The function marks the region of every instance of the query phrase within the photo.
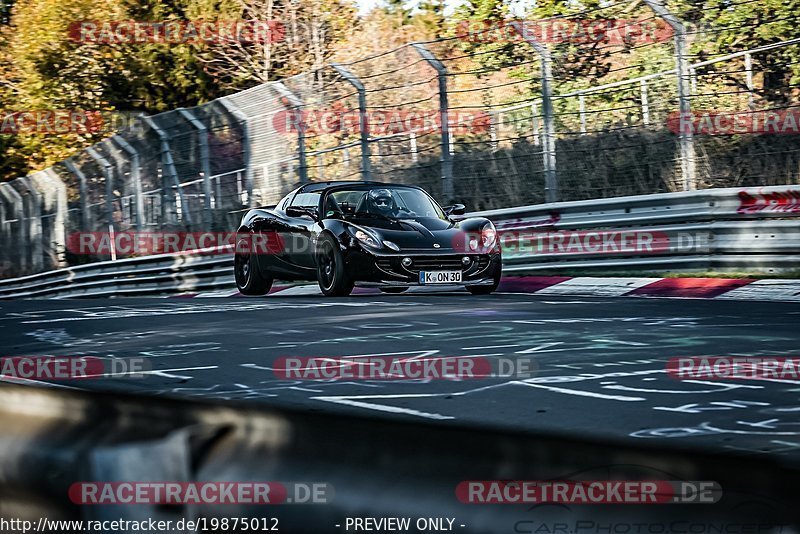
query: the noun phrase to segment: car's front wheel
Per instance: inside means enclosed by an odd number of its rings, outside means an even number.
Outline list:
[[[264,295],[268,293],[271,288],[273,283],[273,279],[263,277],[255,260],[251,245],[253,241],[246,236],[240,236],[237,240],[236,250],[234,256],[234,270],[235,280],[238,290],[245,295]]]
[[[500,281],[502,272],[500,267],[498,267],[494,275],[493,279],[493,283],[491,285],[467,286],[467,290],[474,295],[487,295],[492,293],[498,288]]]
[[[317,276],[320,289],[325,296],[347,296],[353,291],[354,283],[346,273],[344,257],[337,243],[330,236],[325,236],[320,239],[317,260]]]

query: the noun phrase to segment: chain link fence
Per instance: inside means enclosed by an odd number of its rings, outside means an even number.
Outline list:
[[[546,20],[461,23],[450,37],[406,45],[359,60],[333,64],[280,81],[268,83],[192,108],[138,117],[129,127],[45,171],[0,185],[0,270],[3,276],[22,275],[110,257],[73,256],[66,245],[69,236],[79,232],[232,231],[247,207],[272,205],[299,182],[333,180],[371,180],[422,185],[443,202],[459,201],[473,211],[542,203],[720,187],[795,184],[800,181],[798,90],[800,38],[710,58],[706,50],[719,29],[689,26],[654,0],[638,4],[616,2]]]

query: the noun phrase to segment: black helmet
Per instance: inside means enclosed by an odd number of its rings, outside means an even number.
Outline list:
[[[392,193],[389,189],[381,188],[383,189],[374,189],[370,191],[368,196],[370,201],[370,204],[374,206],[380,211],[389,211],[394,209],[395,205],[394,199]]]

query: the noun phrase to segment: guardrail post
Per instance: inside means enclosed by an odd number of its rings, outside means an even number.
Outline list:
[[[89,224],[88,193],[86,176],[74,163],[72,158],[68,158],[63,162],[68,171],[78,178],[79,188],[79,196],[81,227],[81,231],[90,231]]]
[[[372,179],[371,170],[369,136],[369,122],[367,112],[366,90],[362,82],[350,71],[340,64],[334,63],[330,66],[337,71],[343,78],[355,88],[358,94],[360,143],[362,156],[361,163],[361,173],[363,181],[368,181]]]
[[[114,173],[112,164],[96,151],[92,146],[85,150],[89,155],[103,170],[105,185],[105,203],[107,219],[107,224],[115,230],[118,228],[114,219],[114,213],[112,197],[113,197],[113,179]]]
[[[115,135],[110,138],[130,156],[131,178],[133,185],[134,194],[135,220],[137,230],[142,231],[144,227],[144,210],[140,168],[140,158],[137,150],[131,145],[120,135]]]
[[[648,86],[645,80],[640,80],[640,87],[642,118],[644,126],[649,126],[650,122],[649,107]]]
[[[28,238],[28,243],[31,248],[31,261],[30,265],[33,272],[37,272],[42,271],[44,250],[42,239],[41,202],[41,197],[39,193],[33,186],[27,177],[20,177],[12,182],[18,185],[18,189],[24,191],[23,204],[27,204],[25,211],[24,235]]]
[[[156,124],[152,117],[146,116],[143,119],[146,125],[152,129],[158,136],[160,140],[161,153],[162,159],[162,169],[164,173],[172,178],[181,207],[181,218],[185,220],[188,226],[192,224],[191,212],[188,208],[188,204],[185,201],[180,183],[171,153],[168,134]],[[165,183],[164,192],[166,193],[167,188]]]
[[[541,84],[543,123],[543,163],[545,178],[545,202],[557,202],[560,197],[559,193],[556,166],[556,154],[555,133],[554,112],[552,104],[552,87],[553,83],[552,66],[552,56],[546,46],[536,40],[533,33],[528,31],[524,23],[515,22],[510,24],[536,52],[540,58],[542,79]]]
[[[694,190],[697,186],[695,151],[692,129],[684,128],[684,121],[690,120],[691,112],[690,98],[691,92],[691,71],[686,56],[687,49],[686,40],[687,31],[685,25],[658,0],[644,0],[654,13],[670,25],[675,33],[674,41],[680,118],[679,123],[680,132],[679,138],[681,157],[681,170],[683,186],[683,190]]]
[[[447,80],[448,72],[444,64],[438,59],[421,43],[412,43],[412,46],[429,65],[438,73],[439,110],[441,127],[441,155],[440,159],[441,167],[442,193],[445,202],[449,203],[454,200],[453,166],[453,148],[449,129]]]
[[[43,171],[44,176],[49,180],[54,187],[56,194],[55,202],[56,206],[53,224],[53,242],[55,246],[56,254],[56,258],[55,267],[62,267],[66,265],[65,257],[66,247],[66,219],[68,210],[67,193],[67,187],[51,166]]]
[[[298,131],[298,169],[299,179],[301,183],[306,183],[309,181],[305,141],[305,123],[303,115],[304,105],[303,101],[295,93],[291,91],[281,82],[273,82],[272,86],[278,93],[281,97],[285,98],[295,113],[299,113],[300,117]]]
[[[178,111],[198,132],[201,164],[201,171],[203,175],[204,205],[204,224],[206,230],[210,230],[213,224],[212,209],[212,195],[211,180],[210,159],[208,141],[208,132],[206,126],[200,121],[188,110],[184,108],[179,108]]]

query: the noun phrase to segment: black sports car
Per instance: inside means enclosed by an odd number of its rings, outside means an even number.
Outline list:
[[[489,294],[497,288],[501,274],[501,253],[494,225],[486,218],[470,218],[454,222],[450,215],[464,215],[465,207],[459,204],[443,208],[420,187],[369,182],[344,182],[309,183],[292,191],[274,207],[251,210],[244,216],[238,231],[235,258],[235,279],[240,292],[247,295],[260,295],[268,292],[274,280],[317,280],[324,296],[348,296],[355,285],[379,287],[385,293],[398,293],[417,285],[464,285],[472,294]]]

